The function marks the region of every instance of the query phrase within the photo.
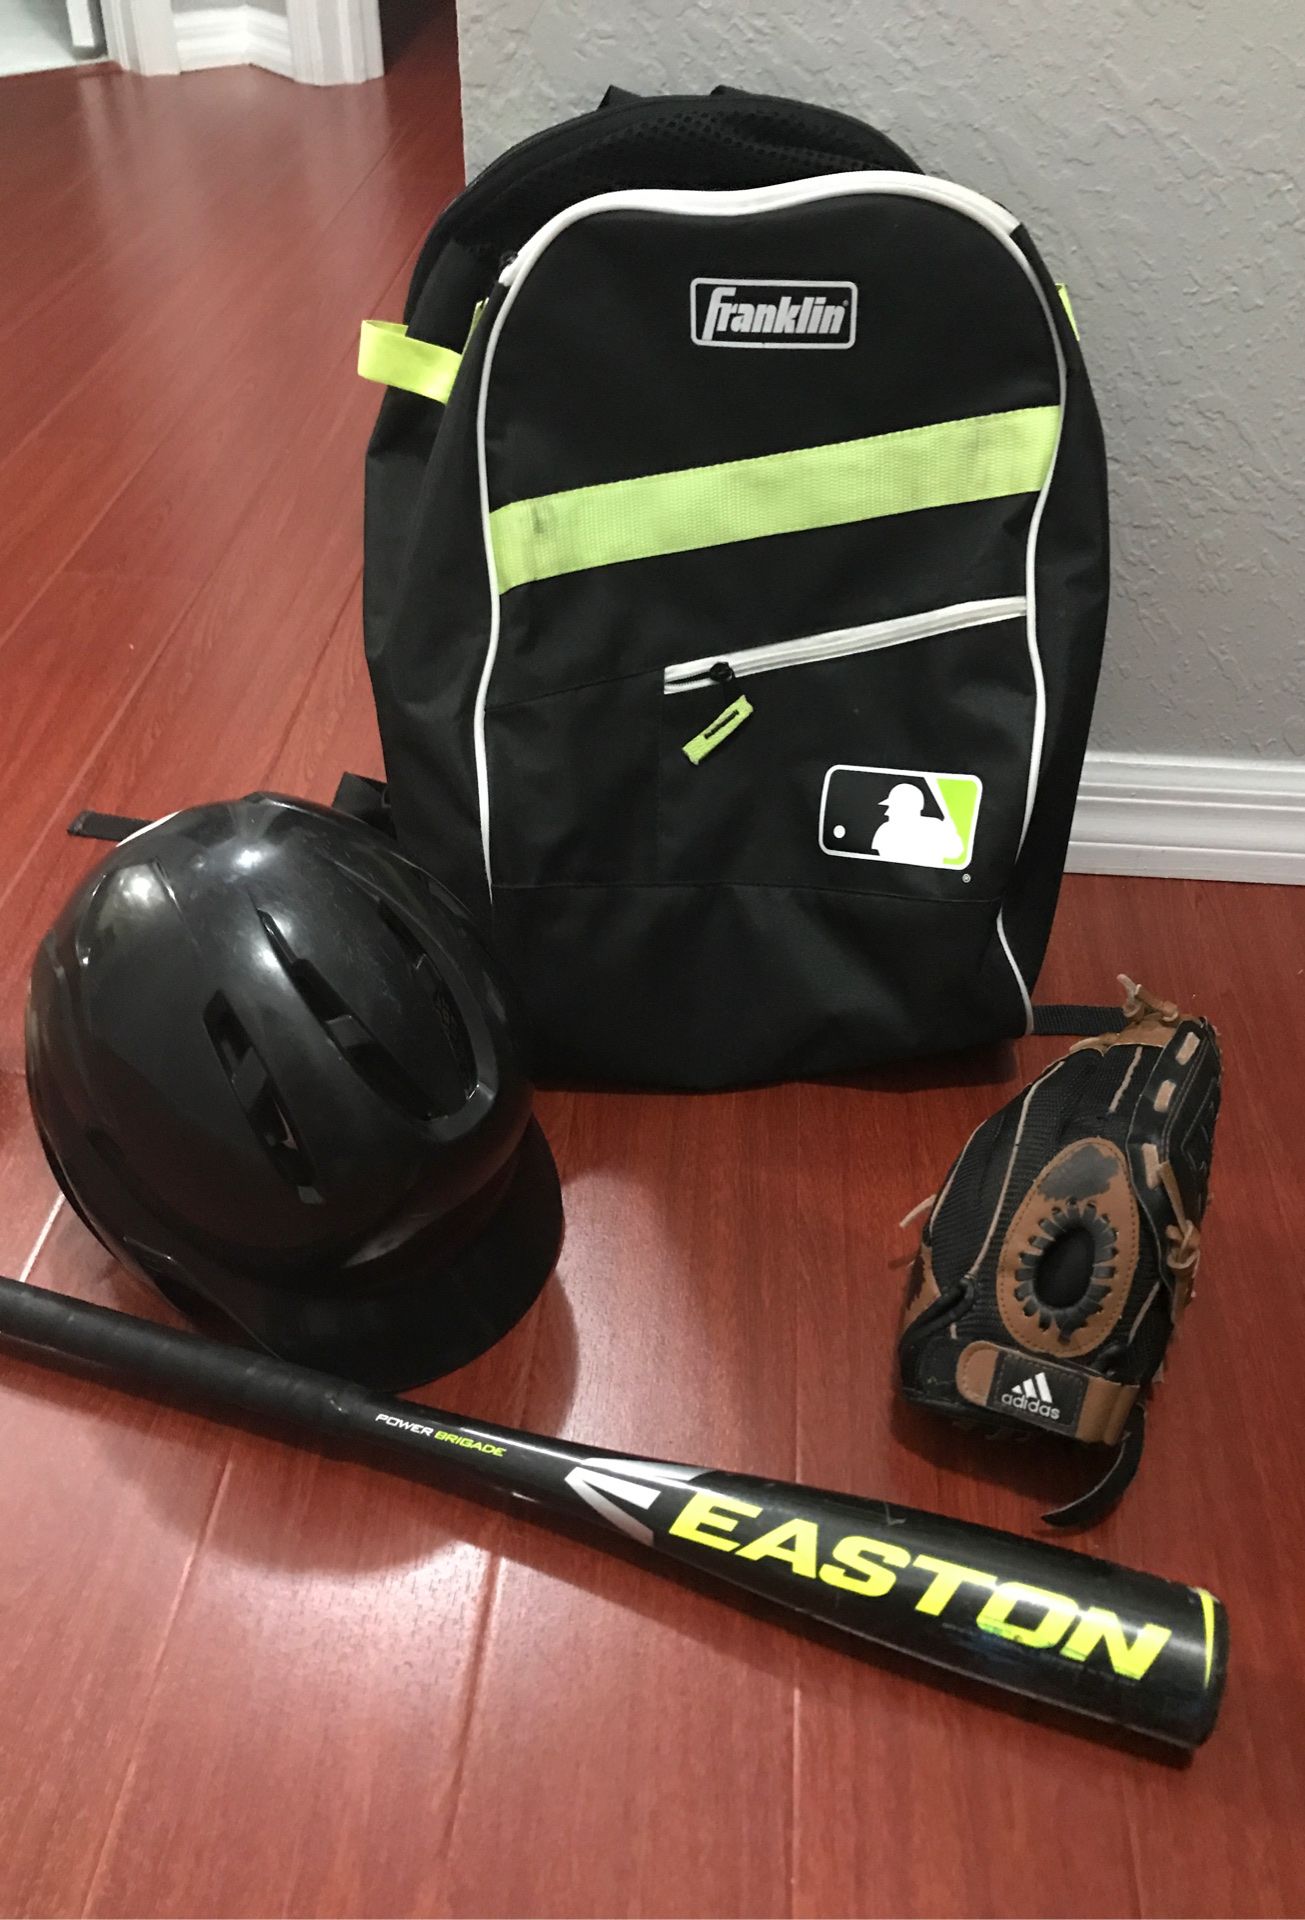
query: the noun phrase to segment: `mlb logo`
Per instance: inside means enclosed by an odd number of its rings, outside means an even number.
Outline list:
[[[970,865],[982,796],[982,781],[975,775],[835,764],[825,775],[820,808],[819,843],[822,851],[832,856],[939,869],[963,870]]]

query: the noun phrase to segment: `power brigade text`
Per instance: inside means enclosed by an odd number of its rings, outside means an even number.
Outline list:
[[[965,1589],[982,1591],[987,1595],[975,1618],[979,1629],[1031,1648],[1053,1649],[1067,1659],[1083,1662],[1101,1645],[1118,1676],[1142,1680],[1169,1639],[1172,1630],[1153,1624],[1141,1625],[1131,1643],[1116,1613],[1101,1607],[1082,1608],[1068,1596],[1015,1581],[1002,1582],[987,1572],[926,1554],[913,1555],[900,1545],[857,1534],[837,1538],[823,1561],[816,1520],[788,1518],[745,1545],[731,1538],[740,1517],[760,1518],[762,1508],[720,1492],[694,1492],[668,1527],[671,1535],[751,1561],[778,1560],[794,1574],[873,1599],[891,1592],[902,1569],[912,1567],[932,1576],[913,1607],[924,1615],[941,1616]],[[1017,1607],[1036,1617],[1031,1624],[1018,1623],[1011,1618]]]

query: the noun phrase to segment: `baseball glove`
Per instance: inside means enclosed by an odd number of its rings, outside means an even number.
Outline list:
[[[898,1342],[902,1392],[911,1402],[991,1427],[1021,1426],[1118,1449],[1103,1479],[1084,1497],[1044,1517],[1053,1525],[1079,1525],[1096,1518],[1118,1499],[1135,1473],[1144,1437],[1144,1397],[1192,1294],[1221,1087],[1221,1061],[1214,1029],[1202,1018],[1186,1018],[1120,976],[1127,995],[1122,1030],[1081,1041],[976,1130],[953,1165],[930,1211],[914,1266]]]

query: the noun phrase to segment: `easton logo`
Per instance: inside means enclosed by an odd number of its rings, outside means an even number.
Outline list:
[[[1055,1403],[1044,1372],[1040,1371],[1036,1375],[1027,1379],[1018,1387],[1001,1395],[1001,1402],[1016,1410],[1054,1421],[1060,1421],[1061,1412]]]
[[[765,1575],[751,1575],[752,1566],[768,1563],[770,1573],[835,1588],[843,1596],[877,1605],[881,1600],[964,1628],[968,1619],[979,1630],[1022,1648],[1105,1669],[1098,1648],[1116,1676],[1132,1681],[1143,1680],[1170,1639],[1173,1629],[1151,1622],[1136,1625],[1132,1642],[1117,1613],[928,1553],[913,1553],[905,1521],[892,1521],[884,1508],[886,1540],[836,1530],[836,1513],[826,1522],[807,1513],[795,1516],[712,1486],[710,1476],[697,1467],[601,1455],[582,1459],[566,1476],[566,1485],[597,1515],[645,1547],[658,1547],[701,1567],[712,1553],[733,1555],[737,1584],[765,1592]],[[755,1490],[757,1482],[733,1482],[741,1490]]]
[[[696,344],[721,347],[848,348],[854,343],[856,331],[857,287],[851,282],[786,281],[762,279],[698,279],[691,284],[691,337]]]

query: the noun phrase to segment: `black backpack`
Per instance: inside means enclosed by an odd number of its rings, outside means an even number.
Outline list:
[[[689,1089],[841,1071],[1023,1033],[1054,912],[1098,674],[1109,586],[1106,487],[1102,435],[1068,304],[1018,220],[978,192],[923,174],[891,140],[845,115],[784,100],[727,92],[657,101],[612,94],[600,109],[530,138],[492,164],[438,219],[415,269],[403,325],[367,324],[359,368],[388,385],[367,455],[365,630],[399,844],[481,915],[522,994],[539,1074]]]

